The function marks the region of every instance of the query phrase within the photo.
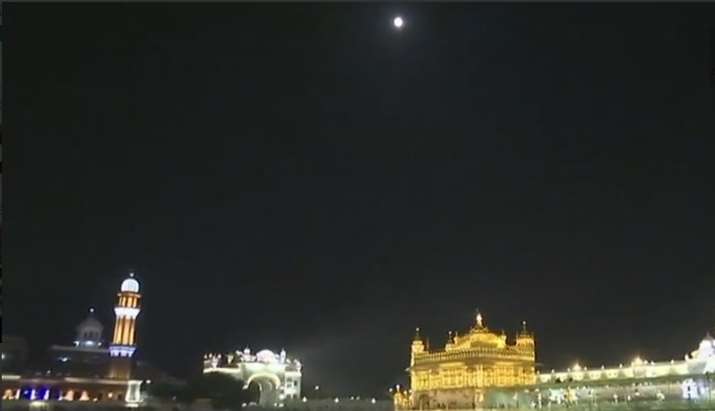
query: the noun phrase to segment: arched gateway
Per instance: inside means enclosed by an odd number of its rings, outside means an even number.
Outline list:
[[[263,350],[253,355],[247,347],[242,352],[238,351],[226,354],[207,354],[204,358],[203,373],[215,372],[224,373],[244,382],[244,389],[248,389],[251,384],[257,384],[260,392],[259,403],[266,406],[272,406],[283,403],[284,401],[300,398],[301,370],[302,364],[297,360],[287,358],[284,349],[277,355],[269,350]]]

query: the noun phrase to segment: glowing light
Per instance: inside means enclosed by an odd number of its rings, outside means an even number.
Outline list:
[[[138,308],[122,307],[115,307],[114,309],[116,317],[126,317],[131,318],[133,319],[137,317],[140,311],[140,309]]]
[[[689,400],[694,399],[698,399],[699,397],[697,385],[693,379],[688,379],[683,381],[681,386],[682,392],[682,398]]]
[[[110,345],[110,355],[114,357],[131,357],[137,347],[131,346],[112,345],[111,347]]]
[[[376,399],[374,398],[372,398],[371,401],[372,404],[375,404],[376,403]]]
[[[307,402],[307,397],[303,396],[305,397],[302,397],[302,402],[305,402],[303,403]]]
[[[404,25],[405,23],[402,17],[398,16],[393,19],[393,26],[399,29],[401,29]]]
[[[339,403],[339,398],[336,397],[334,400],[335,403]]]

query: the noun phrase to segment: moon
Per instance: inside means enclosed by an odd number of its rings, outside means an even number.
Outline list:
[[[395,16],[393,20],[393,26],[398,29],[401,29],[404,25],[405,23],[402,17],[398,16]]]

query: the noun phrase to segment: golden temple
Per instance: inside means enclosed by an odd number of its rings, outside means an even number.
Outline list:
[[[493,332],[485,325],[483,316],[477,311],[474,325],[467,334],[461,336],[450,332],[444,349],[430,351],[421,338],[418,328],[411,346],[411,359],[409,368],[411,387],[410,395],[396,400],[400,408],[424,409],[437,408],[473,408],[484,402],[485,388],[524,385],[530,385],[536,383],[535,364],[535,344],[533,334],[527,331],[525,321],[512,343],[508,343],[506,334]]]

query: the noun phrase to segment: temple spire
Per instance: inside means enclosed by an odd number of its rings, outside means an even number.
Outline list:
[[[477,309],[476,312],[476,324],[477,328],[484,328],[483,319],[483,317],[479,309]]]
[[[413,355],[415,354],[422,353],[424,352],[425,346],[419,333],[419,327],[417,327],[415,331],[415,335],[411,346],[411,351]]]

